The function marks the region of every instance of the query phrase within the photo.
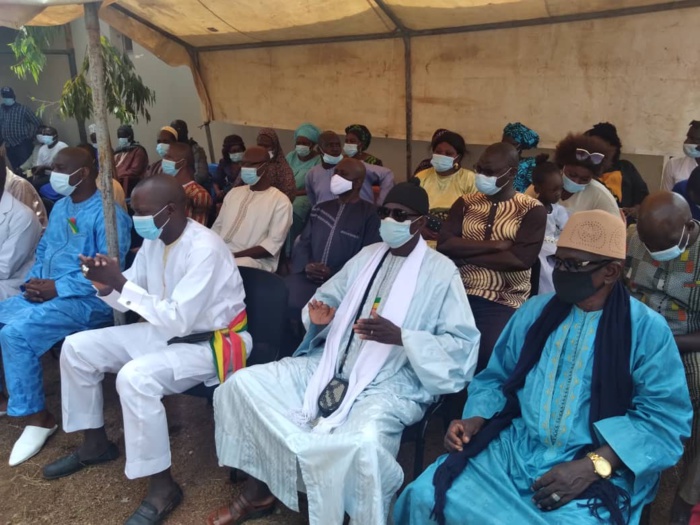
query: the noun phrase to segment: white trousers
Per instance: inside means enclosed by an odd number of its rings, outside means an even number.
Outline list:
[[[105,373],[117,373],[116,387],[120,397],[124,421],[126,460],[125,474],[130,479],[152,475],[166,470],[171,464],[168,428],[165,410],[161,400],[164,395],[180,393],[202,382],[210,382],[216,378],[211,350],[208,344],[178,344],[167,346],[165,337],[147,322],[82,332],[67,337],[63,345],[61,356],[61,368],[63,427],[66,432],[104,427],[102,380]]]

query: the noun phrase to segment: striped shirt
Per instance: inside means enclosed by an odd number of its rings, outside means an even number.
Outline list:
[[[513,246],[508,250],[520,260],[527,263],[529,269],[517,271],[503,271],[469,263],[469,259],[457,262],[467,295],[474,295],[513,308],[519,308],[530,295],[530,286],[531,266],[536,262],[543,242],[547,219],[546,211],[539,201],[518,192],[511,199],[501,202],[493,202],[483,193],[473,193],[462,197],[454,204],[443,227],[456,236],[475,241],[513,241]]]
[[[33,139],[39,127],[42,123],[40,119],[24,105],[17,103],[11,106],[4,106],[0,107],[0,142],[4,141],[8,147],[13,147],[18,145],[28,139]]]
[[[666,262],[659,262],[652,259],[637,233],[636,224],[628,227],[627,244],[627,254],[625,268],[625,280],[633,296],[664,317],[674,335],[684,335],[700,331],[700,238],[682,253],[680,257]]]

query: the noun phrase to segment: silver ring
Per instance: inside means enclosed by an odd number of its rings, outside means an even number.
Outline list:
[[[81,268],[83,274],[87,274],[88,273],[90,269],[84,263]]]
[[[557,504],[561,499],[561,497],[556,493],[552,493],[551,496],[551,497]]]

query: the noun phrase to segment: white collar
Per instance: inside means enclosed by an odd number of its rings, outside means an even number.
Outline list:
[[[12,209],[13,199],[12,197],[6,189],[4,189],[2,196],[0,199],[0,214],[5,215],[9,213]]]

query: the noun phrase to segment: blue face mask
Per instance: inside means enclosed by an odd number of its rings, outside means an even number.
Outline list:
[[[41,134],[43,135],[37,135],[37,139],[39,143],[46,145],[51,145],[54,141],[54,137],[50,135],[45,135]]]
[[[230,153],[228,154],[230,161],[237,163],[241,162],[243,158],[244,154],[244,152],[237,152],[235,153]]]
[[[176,176],[181,168],[177,168],[177,163],[171,160],[163,159],[161,166],[163,173],[172,176]]]
[[[157,154],[162,158],[168,153],[170,148],[170,144],[164,143],[158,143],[156,147]]]
[[[356,144],[352,144],[346,143],[343,148],[344,153],[349,157],[354,157],[358,152],[358,145]]]
[[[380,236],[384,242],[390,246],[390,248],[396,249],[408,243],[416,234],[412,234],[410,231],[411,226],[416,221],[409,221],[399,222],[390,217],[388,217],[381,220],[380,227]]]
[[[476,174],[475,184],[478,191],[489,196],[494,195],[501,191],[503,187],[498,185],[498,180],[507,175],[511,171],[510,167],[506,172],[499,176],[489,176],[482,174]]]
[[[129,138],[118,138],[118,147],[122,148],[127,147],[130,143],[130,142]]]
[[[250,186],[252,186],[258,183],[261,177],[258,173],[258,169],[253,167],[241,167],[241,178],[244,183]]]
[[[565,174],[563,176],[563,186],[564,190],[571,194],[575,194],[580,192],[584,190],[588,187],[588,184],[581,184],[577,183],[572,180]]]
[[[686,156],[693,158],[700,158],[700,150],[698,150],[698,144],[692,144],[684,143],[683,148],[684,146],[684,152]]]
[[[295,150],[297,154],[300,158],[307,157],[310,153],[310,147],[305,145],[295,145]]]
[[[3,98],[3,103],[4,105],[9,107],[14,105],[15,103],[15,99],[9,98]]]
[[[448,156],[436,154],[433,154],[431,160],[431,164],[435,169],[438,173],[447,171],[453,168],[455,163],[455,158]]]
[[[326,164],[333,165],[337,165],[342,159],[343,161],[343,156],[342,154],[336,157],[325,153],[323,155],[323,162]]]
[[[164,224],[159,228],[156,226],[154,218],[168,207],[166,205],[154,215],[142,216],[133,215],[133,224],[136,232],[143,238],[149,240],[154,240],[159,239],[165,226],[169,223],[170,218],[168,218]]]
[[[670,261],[680,257],[686,249],[690,238],[690,234],[688,235],[682,248],[680,246],[684,239],[686,228],[684,225],[678,245],[676,245],[664,250],[653,252],[646,248],[650,255],[655,261],[662,262]]]
[[[70,174],[64,174],[56,171],[52,171],[50,177],[50,184],[54,191],[59,194],[65,196],[69,196],[73,193],[75,189],[84,179],[82,179],[74,186],[70,184],[70,177],[80,171],[79,169]]]

